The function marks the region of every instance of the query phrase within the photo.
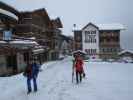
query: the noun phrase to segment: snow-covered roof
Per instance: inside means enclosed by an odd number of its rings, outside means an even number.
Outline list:
[[[87,25],[93,25],[95,27],[99,28],[99,30],[125,30],[127,28],[122,24],[117,23],[107,24],[96,24],[89,22],[91,23],[89,23],[81,29],[83,30],[89,26]],[[80,30],[78,29],[74,28],[76,29],[73,30]]]
[[[96,24],[96,25],[99,29],[100,30],[124,30],[125,28],[123,24],[119,24],[115,23],[117,24]]]
[[[15,40],[13,41],[7,42],[11,44],[19,44],[22,45],[20,44],[27,45],[38,45],[38,43],[34,41],[26,40]],[[1,44],[3,44],[7,43],[6,41],[0,41]]]
[[[44,51],[44,49],[40,48],[42,49],[38,49],[31,51],[35,54],[37,54],[45,52]]]
[[[6,10],[0,8],[0,13],[8,16],[16,20],[18,20],[18,17],[14,14],[13,13]]]
[[[35,40],[37,38],[35,37],[31,37],[27,39]]]
[[[85,54],[87,53],[81,50],[77,50],[75,51],[71,54],[80,53]]]
[[[124,50],[120,52],[119,55],[120,55],[124,53],[128,52],[133,54],[133,51],[131,50]]]
[[[12,41],[9,43],[14,44],[33,44],[38,45],[37,42],[33,41],[27,41],[29,40],[25,41],[21,40],[19,41]]]

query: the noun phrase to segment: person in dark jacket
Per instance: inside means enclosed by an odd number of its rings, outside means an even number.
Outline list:
[[[83,66],[83,61],[81,57],[79,56],[77,56],[76,59],[75,64],[76,76],[76,80],[77,84],[82,81],[82,74],[84,73]]]
[[[39,71],[39,67],[37,63],[35,62],[31,63],[33,64],[28,64],[28,66],[27,66],[25,71],[25,75],[27,78],[27,83],[28,93],[27,91],[28,95],[32,90],[31,85],[31,80],[33,80],[34,91],[37,92],[37,78]]]

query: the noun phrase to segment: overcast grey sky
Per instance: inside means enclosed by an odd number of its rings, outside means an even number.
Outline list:
[[[132,29],[133,23],[133,0],[0,0],[1,1],[5,2],[13,6],[17,9],[21,11],[21,10],[25,11],[26,10],[33,10],[35,9],[45,7],[50,17],[53,18],[60,17],[64,26],[63,30],[63,34],[70,35],[72,35],[72,30],[73,24],[76,24],[78,28],[81,28],[89,22],[100,24],[113,23],[120,23],[125,25],[126,29],[126,31],[123,31],[121,35],[121,40],[122,48],[132,49],[133,51],[133,27]]]

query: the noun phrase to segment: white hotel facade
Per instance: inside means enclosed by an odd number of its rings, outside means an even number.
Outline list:
[[[120,30],[123,30],[124,28],[124,26],[120,24],[104,24],[96,25],[92,23],[88,23],[87,25],[80,30],[74,30],[74,36],[75,46],[75,50],[81,50],[87,53],[91,59],[100,58],[106,59],[111,58],[115,58],[119,51],[120,52],[121,47],[120,46]]]

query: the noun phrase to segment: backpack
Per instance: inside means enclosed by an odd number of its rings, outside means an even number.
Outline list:
[[[24,73],[23,71],[23,76],[28,77],[30,77],[32,73],[32,69],[30,65],[26,67]]]

